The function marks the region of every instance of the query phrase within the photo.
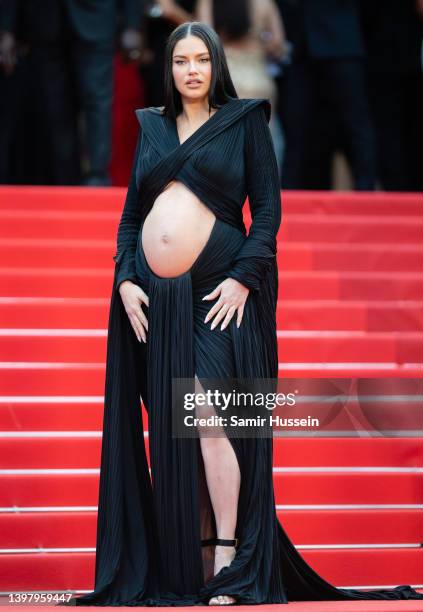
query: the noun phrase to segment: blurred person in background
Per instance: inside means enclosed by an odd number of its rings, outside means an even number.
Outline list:
[[[25,154],[27,150],[17,146],[17,142],[22,142],[26,126],[23,120],[25,84],[29,81],[28,58],[29,47],[24,37],[17,26],[18,20],[18,3],[4,0],[0,0],[0,184],[25,183],[27,162]]]
[[[281,175],[284,146],[284,138],[282,128],[276,112],[277,104],[277,88],[275,82],[268,69],[268,60],[280,61],[287,51],[284,27],[278,9],[273,0],[218,0],[197,0],[195,8],[195,18],[210,25],[218,32],[223,43],[228,65],[233,82],[240,98],[267,98],[271,101],[272,112],[269,125]]]
[[[375,186],[375,140],[367,94],[364,62],[365,56],[357,0],[278,0],[288,39],[293,44],[292,62],[286,69],[283,80],[281,105],[286,141],[286,152],[282,180],[285,189],[323,189],[331,187],[330,169],[334,148],[340,144],[350,164],[355,190],[373,190]]]
[[[378,0],[370,2],[362,0],[361,5],[363,29],[368,60],[367,65],[368,86],[377,142],[378,178],[383,189],[397,191],[423,191],[423,174],[421,170],[421,149],[423,138],[423,119],[422,114],[423,102],[422,53],[423,18],[423,0]]]
[[[146,106],[164,106],[164,69],[166,40],[175,27],[184,22],[193,20],[193,10],[196,0],[159,0],[155,2],[146,2],[144,6],[145,44],[150,60],[140,66],[140,74],[146,85]]]
[[[19,38],[27,43],[29,48],[28,59],[31,82],[27,90],[31,99],[32,120],[30,137],[37,141],[32,143],[34,164],[39,166],[37,173],[29,177],[31,183],[74,184],[81,182],[80,151],[77,120],[80,112],[83,120],[84,166],[83,185],[110,185],[108,170],[111,153],[111,117],[113,86],[113,64],[119,11],[121,7],[123,16],[120,37],[122,52],[129,58],[136,60],[141,52],[141,40],[139,32],[142,8],[142,0],[105,0],[89,3],[82,0],[4,0],[0,5],[0,34],[1,64],[7,79],[14,71],[13,48],[9,41]],[[14,113],[8,108],[0,120],[3,124],[8,113]],[[8,45],[13,50],[6,54],[2,51]]]
[[[83,184],[90,185],[111,185],[108,171],[111,153],[112,108],[113,88],[113,58],[117,44],[126,61],[139,62],[142,50],[142,43],[140,31],[143,4],[145,0],[96,0],[91,7],[83,0],[64,0],[69,8],[69,17],[72,33],[71,53],[73,74],[78,94],[78,105],[85,119],[86,137],[86,155],[88,171]],[[119,36],[116,41],[117,32]]]

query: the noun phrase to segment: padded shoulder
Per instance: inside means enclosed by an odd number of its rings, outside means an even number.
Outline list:
[[[265,98],[249,98],[245,99],[241,99],[241,101],[245,107],[245,111],[248,112],[254,108],[260,107],[264,108],[266,118],[268,123],[270,121],[271,111],[271,104],[269,99]]]
[[[137,109],[134,111],[138,121],[141,126],[143,126],[143,120],[146,117],[153,115],[156,116],[162,116],[162,112],[164,108],[163,106],[159,107],[148,107]]]
[[[241,116],[245,114],[254,108],[258,106],[263,106],[266,116],[268,122],[270,120],[271,110],[271,104],[269,98],[229,98],[232,105]]]

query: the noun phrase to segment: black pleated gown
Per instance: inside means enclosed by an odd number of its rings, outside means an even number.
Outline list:
[[[281,218],[280,188],[276,161],[268,125],[271,104],[265,99],[231,99],[180,145],[175,120],[162,115],[158,107],[136,110],[141,125],[128,192],[118,232],[116,263],[109,317],[94,592],[73,598],[69,605],[156,606],[207,605],[210,597],[222,594],[234,596],[239,604],[287,603],[294,600],[423,599],[408,585],[372,591],[336,588],[324,580],[305,562],[287,536],[276,515],[272,469],[272,438],[230,438],[240,468],[241,480],[235,536],[240,540],[234,561],[215,576],[204,578],[201,539],[217,536],[207,488],[199,438],[172,438],[171,420],[172,378],[278,378],[276,323],[277,281],[276,238]],[[160,278],[149,269],[140,240],[142,225],[155,200],[172,179],[184,182],[217,216],[207,243],[188,272],[173,278]],[[226,277],[236,278],[250,289],[240,327],[236,328],[235,317],[223,332],[203,322],[214,301],[201,301]],[[147,344],[138,343],[118,292],[119,283],[128,278],[140,285],[149,296]],[[146,458],[140,396],[148,412],[151,479]],[[241,209],[248,194],[253,222],[247,237]]]

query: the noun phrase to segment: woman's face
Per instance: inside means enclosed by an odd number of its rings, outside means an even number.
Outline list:
[[[206,98],[210,87],[211,77],[212,72],[210,55],[206,45],[201,39],[195,36],[189,36],[178,41],[174,48],[172,58],[172,72],[175,85],[183,98],[194,100]]]

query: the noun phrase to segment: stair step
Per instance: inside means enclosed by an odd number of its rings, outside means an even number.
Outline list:
[[[335,544],[343,545],[382,544],[408,544],[415,545],[420,542],[423,525],[423,512],[419,510],[329,510],[325,511],[307,510],[278,511],[278,518],[292,542],[321,546]],[[97,511],[67,511],[61,512],[53,511],[0,513],[0,550],[11,548],[50,548],[95,547],[96,541]],[[396,526],[395,530],[391,529],[394,522]]]
[[[278,234],[278,239],[283,241],[308,242],[344,242],[348,244],[367,242],[374,244],[390,242],[397,244],[421,244],[421,238],[423,227],[423,215],[393,215],[385,216],[365,214],[361,215],[333,214],[329,215],[316,213],[312,215],[308,214],[291,214],[285,217]]]
[[[279,362],[356,362],[363,360],[371,362],[419,363],[422,359],[423,351],[423,332],[397,332],[311,331],[288,331],[277,331]],[[26,329],[8,330],[0,329],[0,362],[37,362],[78,363],[82,362],[99,365],[106,361],[107,329]],[[219,333],[219,326],[214,333]]]
[[[423,293],[423,274],[416,272],[374,272],[318,271],[314,272],[290,271],[279,271],[279,300],[302,299],[362,300],[364,295],[368,300],[421,300]],[[27,297],[74,298],[80,297],[89,298],[110,298],[113,279],[112,269],[80,267],[66,268],[48,267],[44,268],[24,267],[0,267],[0,297]]]
[[[423,473],[348,473],[306,472],[273,473],[276,504],[423,504]],[[98,470],[94,473],[71,474],[65,473],[8,474],[0,473],[0,507],[22,506],[97,505],[99,476]]]
[[[0,404],[13,402],[15,397],[21,397],[20,401],[30,401],[35,404],[56,400],[57,395],[66,404],[84,401],[96,402],[98,398],[102,399],[104,391],[105,362],[82,363],[72,362],[40,361],[24,361],[0,362],[0,370],[4,373],[0,377]],[[380,362],[320,362],[280,361],[279,366],[279,378],[354,378],[358,377],[379,378],[423,378],[423,365],[410,363]],[[407,420],[413,420],[420,415],[415,407],[407,403]],[[389,418],[393,416],[390,411]],[[399,415],[402,419],[405,415]]]
[[[282,271],[294,270],[305,271],[365,271],[370,272],[374,271],[421,272],[423,265],[423,246],[415,244],[396,244],[388,243],[384,244],[362,243],[331,243],[297,242],[279,240],[277,257],[278,269]],[[9,254],[10,265],[14,264]],[[7,255],[3,261],[8,262]],[[71,261],[69,256],[67,261]]]
[[[0,469],[28,469],[99,468],[101,447],[102,406],[85,404],[75,405],[57,405],[45,406],[45,411],[38,410],[39,417],[38,426],[47,425],[44,430],[26,431],[20,417],[33,419],[30,405],[23,405],[20,410],[11,403],[7,408],[8,413],[13,415],[13,423],[19,430],[1,431],[0,436]],[[423,446],[420,439],[411,437],[397,438],[382,437],[376,438],[330,438],[273,437],[273,465],[277,468],[333,468],[356,468],[370,466],[374,469],[416,468],[423,467]],[[57,413],[66,415],[75,411],[75,430],[49,431],[48,427],[53,421],[47,420],[51,412],[50,407]],[[148,419],[143,407],[144,436],[147,456],[149,459]],[[88,414],[88,418],[77,422],[78,408]],[[80,427],[86,420],[85,431]]]
[[[362,271],[394,271],[421,272],[423,264],[423,247],[419,244],[396,244],[351,243],[295,242],[279,239],[277,259],[279,270],[284,271],[292,270],[311,271],[325,270]],[[26,267],[30,263],[32,267],[48,268],[53,260],[56,267],[71,268],[78,266],[82,268],[115,268],[112,257],[116,251],[116,241],[111,239],[47,238],[19,238],[3,237],[0,246],[0,260],[4,267]]]
[[[388,216],[393,214],[408,215],[422,215],[423,207],[423,196],[419,193],[323,191],[296,191],[284,190],[282,194],[282,209],[284,216],[291,213],[304,214],[318,213],[322,214],[375,215]],[[0,186],[0,209],[52,210],[109,211],[121,213],[127,189],[126,187],[93,187],[65,186],[13,186]],[[245,217],[249,217],[248,201],[243,209]]]
[[[347,243],[358,242],[385,243],[389,241],[407,244],[411,243],[420,244],[423,227],[423,216],[394,214],[384,216],[367,214],[350,215],[341,213],[329,214],[319,212],[311,214],[290,213],[285,215],[277,237],[284,241],[347,242]],[[18,207],[10,209],[0,209],[0,238],[31,238],[35,236],[39,239],[57,236],[66,239],[78,238],[87,240],[93,236],[97,239],[109,239],[116,235],[120,215],[120,211],[110,211],[62,209],[51,210],[47,209],[30,210]],[[250,223],[250,217],[246,215],[247,227]]]
[[[423,196],[419,193],[370,192],[370,193],[339,191],[282,191],[282,213],[312,214],[317,213],[330,215],[339,213],[347,215],[379,215],[385,217],[393,214],[408,215],[423,215]]]
[[[306,562],[321,576],[335,586],[375,585],[386,584],[398,585],[403,584],[423,584],[423,549],[388,549],[378,550],[370,549],[348,550],[300,550],[299,552]],[[0,554],[0,591],[24,591],[36,590],[41,591],[75,589],[93,590],[94,582],[94,552],[59,553],[39,552],[41,553],[11,554]]]
[[[317,300],[301,299],[297,300],[279,300],[277,307],[277,326],[279,330],[291,330],[384,331],[415,331],[423,328],[423,301],[385,300],[374,301],[370,300]],[[105,297],[93,298],[20,297],[0,297],[0,319],[3,328],[50,328],[107,329],[110,303],[110,298]]]
[[[353,301],[341,300],[300,300],[279,300],[277,306],[277,326],[279,330],[324,330],[329,331],[333,330],[344,331],[350,330],[375,332],[380,331],[414,331],[423,329],[423,301],[384,300],[374,301],[362,299]]]

